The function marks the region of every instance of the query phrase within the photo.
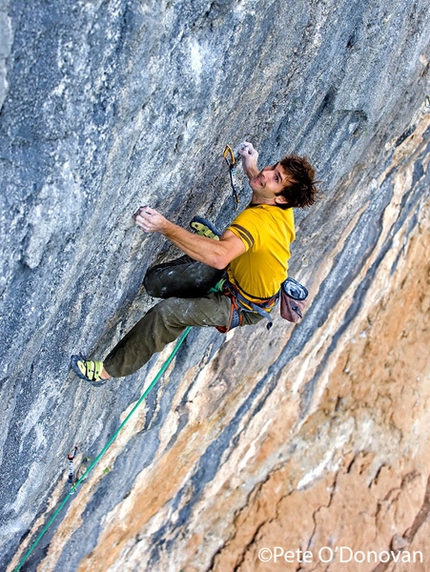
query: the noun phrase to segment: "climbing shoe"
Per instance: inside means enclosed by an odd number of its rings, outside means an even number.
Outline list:
[[[110,379],[102,379],[101,374],[103,367],[103,361],[98,361],[88,360],[81,355],[73,355],[71,358],[71,367],[77,376],[95,386],[100,386],[105,384]]]
[[[217,240],[219,239],[222,233],[211,223],[202,217],[198,216],[194,216],[190,223],[191,227],[198,235]]]

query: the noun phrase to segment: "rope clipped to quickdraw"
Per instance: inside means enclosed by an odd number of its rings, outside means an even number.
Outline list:
[[[75,446],[74,451],[72,454],[68,454],[67,457],[69,463],[68,464],[68,482],[72,485],[71,488],[71,492],[72,490],[74,491],[69,494],[74,494],[75,490],[77,490],[73,487],[74,475],[74,461],[76,454],[79,448]]]
[[[69,497],[75,493],[78,487],[87,477],[90,472],[100,460],[113,443],[122,429],[147,396],[164,373],[170,364],[180,347],[191,330],[191,325],[187,327],[178,339],[174,348],[162,366],[153,380],[115,432],[109,441],[80,478],[71,486],[70,490],[48,522],[42,530],[30,548],[14,570],[14,572],[18,572],[30,556],[67,502]]]
[[[223,153],[223,156],[229,168],[230,181],[233,193],[233,196],[235,209],[236,211],[240,202],[239,195],[240,190],[237,181],[235,168],[236,170],[237,163],[232,146],[229,144],[227,144]]]

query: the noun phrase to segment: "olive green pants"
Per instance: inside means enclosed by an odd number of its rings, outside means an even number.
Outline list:
[[[187,295],[193,292],[194,280],[197,271],[200,267],[201,275],[205,275],[209,283],[216,284],[220,277],[220,272],[197,262],[184,259],[184,264],[178,264],[176,260],[172,265],[161,265],[150,270],[145,280],[145,285],[151,295],[157,295],[157,291],[162,287],[161,296],[166,298],[151,308],[148,312],[115,347],[104,361],[104,367],[111,377],[120,377],[131,375],[149,361],[153,354],[162,350],[165,346],[180,336],[187,326],[228,326],[231,312],[231,300],[222,293],[209,293],[202,296],[190,297],[169,297],[169,283],[177,293],[179,284]],[[242,326],[258,323],[262,318],[258,315],[248,312],[242,312],[243,320]],[[187,285],[188,276],[192,281]],[[213,277],[210,281],[211,272]]]

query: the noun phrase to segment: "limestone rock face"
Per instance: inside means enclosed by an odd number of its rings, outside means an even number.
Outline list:
[[[427,434],[430,423],[430,340],[429,53],[430,12],[427,1],[268,0],[195,1],[81,0],[0,0],[1,331],[0,442],[0,569],[22,569],[50,571],[227,571],[326,570],[344,572],[429,570],[430,454]],[[95,389],[68,372],[70,355],[79,351],[102,357],[153,303],[140,286],[148,265],[176,254],[161,236],[143,234],[130,218],[137,206],[149,204],[183,227],[198,213],[224,228],[235,215],[223,152],[226,141],[237,145],[244,140],[253,141],[263,166],[292,151],[309,156],[317,169],[325,197],[309,211],[296,212],[297,239],[292,248],[291,274],[309,287],[311,301],[302,322],[293,326],[277,317],[269,334],[262,324],[223,336],[213,329],[192,329],[168,370],[73,495],[69,495],[67,456],[77,447],[73,479],[79,478],[98,456],[161,367],[172,347],[155,356],[139,373]],[[63,501],[64,505],[42,538],[33,543]],[[244,181],[240,207],[246,206],[250,191]]]

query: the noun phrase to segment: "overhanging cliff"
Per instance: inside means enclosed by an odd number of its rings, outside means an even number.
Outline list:
[[[1,290],[2,294],[1,400],[1,567],[12,571],[67,492],[67,454],[79,447],[75,467],[82,472],[101,450],[168,355],[169,348],[137,374],[95,390],[69,373],[69,356],[77,351],[104,354],[153,302],[140,288],[147,266],[173,254],[161,237],[143,234],[130,217],[139,204],[149,204],[185,227],[194,214],[204,215],[223,228],[235,215],[222,151],[226,142],[253,141],[264,165],[291,151],[309,155],[323,181],[324,199],[307,212],[297,214],[297,239],[292,249],[291,273],[311,289],[311,304],[302,323],[292,327],[278,318],[269,334],[262,325],[222,336],[212,329],[193,330],[166,375],[65,508],[24,565],[25,570],[173,570],[278,570],[279,564],[260,561],[258,549],[280,545],[292,550],[342,544],[358,550],[422,549],[430,563],[428,532],[430,456],[426,432],[429,425],[429,142],[428,75],[430,14],[427,2],[267,1],[41,1],[1,0],[0,7]],[[403,570],[392,563],[370,563],[364,570]],[[327,569],[315,558],[311,570]]]

